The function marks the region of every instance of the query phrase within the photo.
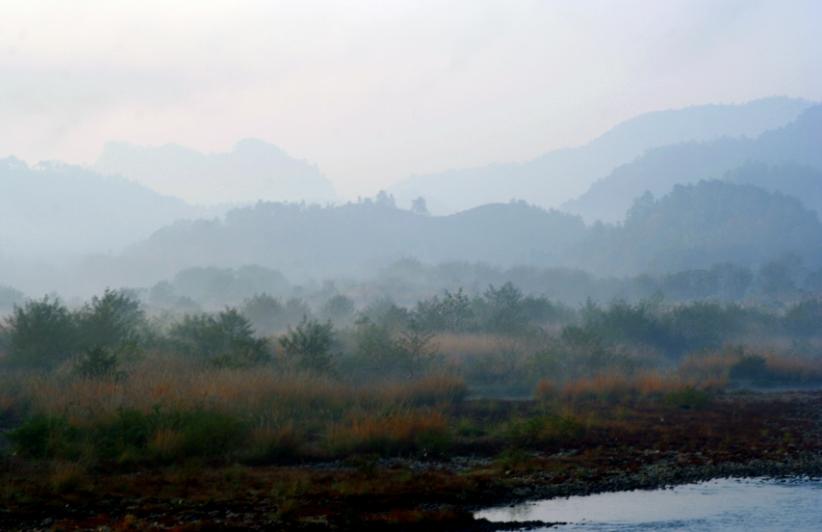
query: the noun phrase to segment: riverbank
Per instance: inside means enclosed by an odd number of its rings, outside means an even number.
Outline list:
[[[784,393],[720,395],[706,405],[684,407],[656,404],[615,405],[591,404],[576,407],[575,414],[587,426],[551,432],[548,438],[527,431],[529,420],[539,419],[546,406],[535,401],[470,401],[459,406],[462,417],[481,425],[489,417],[515,417],[527,426],[504,441],[500,437],[468,439],[451,447],[447,454],[382,457],[364,452],[333,461],[305,460],[279,465],[240,465],[194,460],[157,467],[120,466],[112,470],[86,468],[72,461],[33,462],[7,455],[0,476],[0,529],[95,529],[103,525],[113,529],[268,529],[275,527],[294,529],[427,529],[484,530],[499,526],[475,521],[471,512],[478,508],[560,496],[672,485],[728,476],[822,475],[822,392]]]

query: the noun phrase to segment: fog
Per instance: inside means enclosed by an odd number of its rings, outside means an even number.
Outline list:
[[[486,0],[312,1],[203,0],[198,2],[11,0],[0,12],[0,530],[496,530],[477,508],[604,491],[646,489],[721,477],[797,477],[812,485],[822,469],[822,148],[822,2],[729,0],[519,1]],[[506,523],[510,529],[563,526],[556,523]],[[780,522],[766,507],[761,522]]]
[[[822,99],[816,32],[821,7],[815,2],[684,1],[660,2],[518,2],[514,5],[488,1],[424,2],[205,2],[169,9],[161,2],[108,2],[93,0],[78,6],[55,1],[6,2],[0,22],[0,74],[2,80],[0,152],[34,163],[51,159],[89,165],[98,159],[106,142],[123,141],[142,146],[183,145],[204,153],[228,152],[240,138],[259,138],[319,167],[345,199],[371,195],[412,175],[534,159],[546,152],[585,144],[617,124],[646,112],[712,103],[739,103],[774,95]]]

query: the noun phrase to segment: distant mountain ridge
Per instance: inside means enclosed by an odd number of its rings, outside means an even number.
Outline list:
[[[806,100],[783,97],[772,97],[737,105],[706,105],[643,114],[619,124],[584,146],[552,151],[526,162],[494,164],[478,168],[458,169],[427,175],[413,176],[388,189],[404,205],[416,197],[425,197],[432,212],[443,214],[463,210],[486,203],[505,202],[515,198],[546,207],[556,207],[581,194],[596,180],[604,177],[618,166],[630,162],[652,148],[689,141],[705,141],[728,137],[754,136],[789,123],[814,103]]]
[[[209,210],[192,206],[177,198],[162,195],[123,178],[104,176],[81,167],[54,162],[47,162],[32,166],[14,158],[0,159],[0,254],[17,259],[31,257],[41,258],[79,256],[89,253],[116,253],[129,244],[147,238],[154,231],[180,218],[198,218],[213,214]]]
[[[613,222],[621,220],[635,198],[648,191],[657,196],[667,194],[675,185],[691,183],[706,179],[719,179],[740,166],[756,163],[774,165],[799,165],[822,170],[822,105],[816,105],[805,110],[793,121],[781,127],[764,132],[756,138],[723,138],[715,141],[682,143],[652,149],[636,160],[618,167],[607,176],[597,181],[581,196],[562,205],[563,210],[580,215],[588,221],[599,221]],[[796,195],[801,199],[804,195],[795,182],[790,189],[783,189],[779,176],[772,176],[769,188]],[[764,185],[761,180],[755,184]],[[818,204],[809,207],[819,208]]]
[[[197,266],[227,268],[255,265],[279,271],[296,282],[373,274],[379,268],[406,257],[429,263],[480,262],[502,267],[525,266],[574,267],[602,276],[625,276],[706,268],[721,261],[754,267],[785,254],[796,254],[813,267],[822,266],[822,227],[816,214],[792,197],[751,185],[716,181],[702,181],[692,185],[676,185],[670,193],[658,199],[646,194],[635,201],[624,224],[586,226],[579,217],[518,202],[491,204],[446,216],[427,216],[371,201],[328,207],[262,203],[228,212],[224,220],[178,222],[154,233],[150,238],[129,248],[120,256],[89,263],[83,268],[98,281],[105,279],[108,285],[145,285],[173,276],[178,271]]]
[[[292,157],[276,146],[257,139],[246,139],[238,142],[231,151],[223,153],[203,153],[175,144],[152,147],[143,147],[121,142],[108,142],[93,168],[103,173],[122,176],[162,193],[179,197],[196,204],[251,203],[258,201],[300,201],[325,203],[335,201],[338,197],[333,187],[315,165]]]
[[[671,192],[657,199],[648,194],[637,199],[629,210],[625,221],[618,225],[593,226],[586,240],[580,242],[568,254],[573,257],[573,265],[600,272],[608,272],[614,275],[632,275],[640,273],[657,273],[706,268],[718,263],[730,263],[753,266],[787,255],[795,255],[814,267],[822,264],[822,225],[814,212],[804,207],[798,199],[750,185],[713,180],[684,185],[675,185]]]

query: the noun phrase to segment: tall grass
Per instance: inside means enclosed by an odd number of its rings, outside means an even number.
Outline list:
[[[647,400],[672,400],[676,402],[687,393],[701,393],[717,389],[717,383],[713,381],[695,382],[676,375],[653,372],[644,372],[635,375],[615,374],[600,374],[568,381],[559,385],[549,380],[541,380],[537,387],[537,397],[544,401],[560,401],[568,403],[578,403],[593,401],[611,404],[621,404]]]
[[[273,369],[230,369],[155,358],[132,365],[124,378],[86,378],[70,372],[23,375],[17,395],[2,394],[4,408],[25,410],[29,420],[13,435],[21,450],[40,448],[32,457],[70,459],[81,456],[124,463],[136,461],[169,461],[190,457],[234,457],[256,462],[366,450],[389,452],[436,447],[433,443],[445,441],[445,419],[439,410],[462,400],[467,390],[460,379],[446,375],[432,375],[409,381],[356,385],[304,373],[277,374]]]

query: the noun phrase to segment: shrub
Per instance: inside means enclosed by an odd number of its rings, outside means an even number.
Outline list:
[[[118,372],[119,363],[117,354],[103,347],[96,347],[86,351],[75,363],[75,370],[79,375],[89,378],[116,377],[122,377],[122,374]]]
[[[28,419],[22,425],[8,433],[9,440],[18,454],[28,457],[41,459],[45,458],[66,457],[73,455],[79,434],[77,430],[69,425],[68,421],[64,417],[39,415]]]
[[[315,373],[329,373],[333,368],[333,357],[331,351],[333,339],[333,327],[330,322],[322,323],[315,320],[310,320],[306,318],[294,329],[289,328],[288,333],[279,338],[279,342],[285,352],[287,358],[291,360],[297,368]]]
[[[116,291],[107,289],[101,297],[96,296],[77,313],[78,336],[81,349],[90,350],[101,348],[116,350],[128,345],[139,345],[144,339],[146,328],[145,316],[138,300],[131,294],[125,291]]]
[[[222,457],[239,445],[247,433],[247,427],[241,420],[233,416],[213,411],[202,410],[185,413],[180,418],[179,429],[182,435],[181,450],[185,456],[212,458]]]
[[[266,340],[255,338],[250,322],[235,309],[226,309],[215,316],[209,315],[186,316],[183,321],[173,326],[169,333],[170,342],[175,349],[184,354],[204,359],[220,367],[249,367],[269,360]]]
[[[77,338],[75,323],[68,309],[57,299],[51,299],[47,296],[41,300],[28,302],[21,307],[15,307],[12,315],[8,320],[9,359],[12,363],[29,367],[53,367],[69,358],[75,350]]]
[[[356,310],[354,302],[348,297],[344,295],[338,294],[331,297],[323,306],[321,313],[324,318],[339,324],[342,323],[350,324]]]
[[[680,389],[668,392],[664,397],[663,402],[668,406],[686,409],[696,409],[703,408],[709,404],[711,400],[711,396],[707,391],[698,389],[692,386],[687,386]]]
[[[520,447],[529,447],[542,444],[559,444],[570,443],[582,436],[585,430],[585,425],[575,416],[571,414],[551,414],[539,416],[513,419],[504,426],[503,433],[504,438],[512,445]]]
[[[105,459],[115,459],[122,462],[124,458],[132,459],[143,454],[157,421],[152,416],[133,409],[120,409],[112,419],[101,423],[96,426],[93,442],[99,457]]]
[[[512,334],[521,332],[526,328],[528,321],[525,311],[522,292],[511,283],[507,282],[497,289],[492,284],[484,294],[483,316],[485,328],[489,331],[505,334]]]
[[[299,435],[293,425],[289,424],[281,427],[261,426],[251,430],[249,441],[249,449],[244,459],[245,463],[259,464],[276,463],[292,459],[299,454],[303,436]]]

